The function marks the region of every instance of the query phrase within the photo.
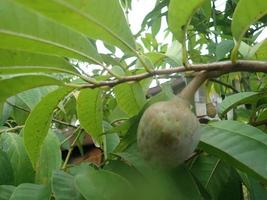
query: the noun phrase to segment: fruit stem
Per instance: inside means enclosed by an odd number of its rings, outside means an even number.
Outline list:
[[[199,89],[199,88],[208,78],[208,73],[206,71],[202,71],[198,73],[193,79],[178,95],[180,97],[181,97],[186,100],[190,102],[193,102],[195,92]]]

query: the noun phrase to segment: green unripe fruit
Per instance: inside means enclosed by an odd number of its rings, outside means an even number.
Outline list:
[[[199,122],[195,115],[191,112],[189,103],[181,98],[177,97],[169,101],[158,102],[150,106],[144,113],[141,119],[138,127],[137,140],[138,148],[144,159],[154,165],[156,165],[161,168],[172,168],[177,166],[189,158],[197,146],[200,138],[199,126]]]

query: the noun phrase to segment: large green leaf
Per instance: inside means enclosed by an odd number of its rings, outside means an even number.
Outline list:
[[[136,144],[131,145],[126,151],[120,153],[116,153],[116,155],[120,156],[125,162],[139,171],[139,173],[143,175],[142,177],[146,177],[146,181],[139,180],[141,185],[139,185],[140,189],[142,190],[137,193],[143,194],[148,197],[143,199],[149,199],[153,197],[159,200],[163,200],[168,199],[172,200],[179,199],[202,199],[200,191],[193,177],[190,173],[185,166],[180,166],[170,172],[158,170],[156,167],[152,167],[145,162],[142,158],[138,151]]]
[[[85,1],[81,0],[45,0],[47,1],[39,0],[34,1],[30,0],[17,0],[15,1],[20,2],[24,5],[33,9],[50,18],[51,18],[60,23],[71,27],[76,30],[94,39],[98,39],[102,40],[106,43],[120,47],[123,51],[131,51],[135,49],[135,42],[130,30],[122,9],[118,0],[89,0]]]
[[[248,196],[250,200],[267,199],[267,189],[265,188],[265,184],[263,184],[259,181],[251,177],[244,173],[239,172],[243,180],[244,185],[245,185],[248,190],[248,194],[245,196]]]
[[[211,156],[203,156],[198,157],[194,162],[191,170],[195,176],[209,193],[212,199],[222,199],[220,200],[227,199],[231,200],[241,199],[241,193],[242,195],[241,187],[241,183],[240,178],[237,173],[232,167],[221,160]]]
[[[251,24],[252,24],[258,20],[262,17],[267,14],[267,1],[263,0],[239,0],[239,1],[233,15],[232,26],[231,24],[232,33],[236,41],[241,41],[242,38],[245,33]]]
[[[7,185],[0,185],[0,200],[9,200],[12,194],[15,189],[15,186]]]
[[[15,74],[22,73],[45,72],[57,72],[74,73],[78,73],[72,65],[64,59],[56,56],[47,55],[43,54],[31,53],[23,51],[12,50],[4,49],[0,49],[0,74]]]
[[[49,132],[44,141],[43,145],[41,146],[40,155],[36,165],[36,178],[35,176],[36,183],[47,184],[50,182],[52,175],[53,171],[56,170],[60,169],[62,161],[61,153],[60,144],[58,137],[52,132],[53,131]]]
[[[0,80],[0,91],[1,89],[0,98],[0,103],[5,101],[7,98],[15,95],[21,92],[34,88],[42,86],[51,85],[63,85],[63,82],[54,78],[48,76],[38,75],[27,75],[23,76],[18,76],[10,78]]]
[[[74,177],[71,175],[65,172],[57,170],[58,171],[54,171],[52,179],[52,190],[54,194],[56,200],[82,200],[84,199],[80,194],[75,187],[74,182]]]
[[[86,37],[66,27],[56,23],[53,21],[41,16],[19,4],[15,3],[12,1],[0,0],[0,48],[22,50],[33,52],[51,54],[73,58],[82,59],[98,63],[101,61],[101,57],[98,55],[96,50]],[[46,9],[48,7],[42,7]]]
[[[230,121],[222,121],[213,123],[209,126],[202,126],[201,131],[202,135],[201,140],[200,147],[210,154],[214,155],[227,162],[233,166],[257,178],[259,178],[265,182],[267,182],[267,171],[266,167],[267,163],[267,135],[260,130],[251,126],[238,122],[228,120]]]
[[[75,178],[75,185],[78,190],[87,200],[121,200],[130,199],[126,197],[129,195],[129,191],[131,191],[131,189],[130,185],[127,180],[122,177],[119,175],[109,171],[103,170],[96,170],[90,172],[78,174]]]
[[[267,95],[266,93],[250,92],[243,92],[235,94],[226,97],[223,101],[219,106],[218,112],[220,116],[221,116],[225,115],[228,111],[237,106],[243,104],[252,104],[257,102],[262,97]]]
[[[170,0],[168,15],[168,21],[170,30],[172,31],[177,40],[183,44],[184,42],[187,29],[188,24],[189,25],[192,16],[199,7],[203,4],[205,0]]]
[[[52,120],[52,115],[54,110],[62,99],[74,89],[72,88],[64,87],[60,87],[60,88],[52,92],[45,96],[33,110],[30,114],[25,124],[24,131],[24,143],[28,154],[34,168],[36,168],[36,165],[39,159],[42,144],[43,144],[48,132],[49,127]]]
[[[0,185],[5,184],[10,184],[10,185],[14,184],[14,177],[13,173],[12,166],[9,159],[8,160],[8,155],[3,151],[0,148]]]
[[[28,157],[24,146],[22,137],[21,137],[14,133],[3,133],[0,138],[0,149],[1,149],[6,152],[11,163],[14,175],[14,185],[18,185],[22,183],[28,182],[29,183],[34,181],[34,171],[32,167],[31,163]]]
[[[25,183],[20,185],[19,185],[14,191],[9,200],[50,200],[50,196],[51,196],[48,186]]]
[[[125,83],[123,84],[117,85],[114,89],[115,94],[117,102],[120,108],[124,111],[130,116],[137,115],[144,105],[146,101],[144,93],[139,83]]]
[[[98,140],[101,135],[103,134],[102,123],[103,118],[102,103],[102,93],[101,89],[85,89],[80,91],[77,101],[77,112],[79,120],[81,125],[94,139]]]
[[[41,100],[44,96],[56,89],[57,89],[57,86],[45,86],[47,87],[42,87],[36,88],[22,92],[15,96],[19,99],[26,105],[29,110],[32,110]]]

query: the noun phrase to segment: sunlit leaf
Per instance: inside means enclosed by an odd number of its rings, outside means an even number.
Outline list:
[[[199,7],[203,4],[205,0],[171,0],[169,5],[168,18],[169,27],[172,32],[179,42],[183,44],[185,39],[185,37],[187,30],[187,26],[189,25],[192,16]]]
[[[15,1],[20,2],[24,5],[35,10],[48,17],[60,23],[68,26],[94,39],[99,39],[109,44],[118,46],[125,51],[133,51],[135,48],[135,42],[130,30],[122,9],[118,0],[89,0],[85,1],[81,0],[69,0],[47,1],[39,0],[35,1],[29,0],[17,0]],[[54,12],[47,12],[48,8]]]
[[[257,50],[255,54],[256,59],[261,60],[267,60],[267,40],[264,40],[261,44],[259,48]]]
[[[254,1],[248,0],[239,0],[236,8],[233,15],[232,26],[231,24],[232,33],[236,41],[240,41],[245,33],[249,27],[251,25],[262,17],[267,14],[267,1],[263,0],[252,0]]]
[[[1,17],[0,26],[0,47],[6,49],[22,50],[37,53],[54,54],[52,55],[66,56],[72,58],[82,59],[97,63],[101,61],[101,57],[98,55],[96,50],[86,37],[66,27],[56,23],[53,21],[41,16],[19,4],[15,3],[12,1],[0,0],[0,19]]]
[[[4,49],[0,49],[0,74],[15,74],[22,73],[45,72],[55,73],[56,72],[69,73],[73,74],[78,73],[72,65],[64,59],[56,56],[47,55],[34,53],[31,53],[23,51],[12,50]]]

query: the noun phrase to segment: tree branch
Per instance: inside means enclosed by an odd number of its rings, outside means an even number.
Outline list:
[[[166,69],[162,69],[136,75],[129,76],[123,77],[123,78],[119,80],[101,81],[95,84],[85,84],[80,87],[85,88],[109,87],[111,87],[110,88],[122,83],[129,82],[138,81],[151,77],[158,75],[175,74],[175,73],[186,72],[199,72],[204,70],[210,73],[208,74],[209,78],[213,78],[228,73],[241,71],[252,72],[267,72],[267,62],[257,61],[244,60],[240,60],[239,62],[233,63],[230,61],[217,62],[205,64],[196,64],[187,66],[186,68],[182,66]]]

